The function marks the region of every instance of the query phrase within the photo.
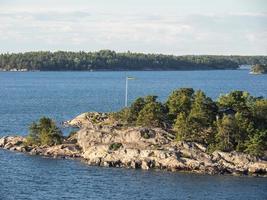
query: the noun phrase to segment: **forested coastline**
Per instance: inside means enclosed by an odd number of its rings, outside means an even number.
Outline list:
[[[226,152],[235,151],[247,153],[255,156],[266,157],[267,143],[267,99],[260,97],[255,97],[244,91],[233,91],[227,94],[220,96],[217,101],[214,101],[201,90],[195,91],[191,88],[181,88],[172,92],[165,103],[157,101],[157,96],[149,96],[137,98],[130,106],[112,114],[112,117],[119,121],[125,126],[160,127],[174,132],[178,141],[196,142],[207,146],[209,151],[220,150]]]
[[[72,52],[60,51],[54,52],[44,51],[20,53],[10,53],[0,54],[0,70],[3,71],[68,71],[102,71],[109,70],[107,71],[132,70],[198,70],[221,69],[236,69],[243,64],[254,64],[258,63],[262,64],[267,63],[267,56],[223,56],[201,55],[195,56],[191,55],[183,56],[178,56],[158,54],[148,54],[127,52],[123,53],[116,53],[115,51],[107,50],[101,50],[97,52]]]

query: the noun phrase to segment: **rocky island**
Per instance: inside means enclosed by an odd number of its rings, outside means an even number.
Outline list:
[[[251,73],[254,74],[266,74],[267,72],[267,65],[263,65],[257,64],[255,66],[254,64],[251,68]]]
[[[115,113],[105,113],[91,112],[82,114],[64,123],[64,126],[77,127],[77,131],[73,132],[67,137],[63,137],[53,121],[47,118],[40,119],[38,123],[33,123],[30,128],[30,132],[27,137],[15,136],[8,136],[0,138],[0,148],[36,155],[47,156],[57,158],[77,158],[90,165],[110,167],[140,168],[145,170],[152,169],[159,169],[173,171],[185,171],[212,174],[236,174],[260,176],[267,176],[266,147],[266,115],[261,115],[258,109],[266,111],[266,99],[257,99],[244,92],[236,91],[222,97],[215,103],[202,92],[187,88],[183,88],[173,92],[164,105],[157,101],[155,96],[150,96],[143,98],[139,98],[129,107]],[[254,102],[254,110],[252,114],[257,118],[257,124],[243,117],[239,124],[240,117],[237,103],[236,105],[231,103],[240,101],[247,101]],[[207,122],[209,116],[213,115],[211,111],[213,109],[216,124]],[[233,110],[222,110],[223,105],[229,107],[229,99]],[[204,120],[200,126],[200,118]],[[166,112],[170,118],[166,119]],[[238,132],[242,132],[242,139]],[[242,110],[246,109],[243,104]],[[189,110],[189,114],[184,114]],[[204,123],[209,123],[206,127]],[[179,107],[181,102],[183,106]],[[178,108],[184,111],[177,110]]]

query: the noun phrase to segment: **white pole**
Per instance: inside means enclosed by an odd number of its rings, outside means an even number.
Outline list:
[[[126,77],[126,85],[125,89],[126,87],[125,92],[125,107],[127,107],[128,95],[128,77]]]

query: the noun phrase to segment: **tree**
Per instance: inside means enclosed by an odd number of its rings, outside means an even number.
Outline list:
[[[262,129],[267,129],[267,99],[257,99],[252,107],[253,116],[253,120],[257,128]]]
[[[29,129],[29,133],[27,137],[26,138],[28,144],[39,144],[41,143],[39,135],[39,132],[40,130],[37,123],[35,122],[34,122],[30,125]]]
[[[211,125],[216,118],[217,112],[218,114],[218,109],[216,105],[212,100],[211,98],[207,97],[206,97],[205,93],[201,91],[197,91],[194,96],[194,101],[192,105],[192,108],[190,112],[189,116],[191,120],[194,120],[204,127],[207,127]]]
[[[63,138],[62,133],[58,127],[56,125],[54,121],[48,118],[44,117],[43,117],[39,119],[38,123],[34,122],[32,124],[29,128],[29,133],[26,139],[26,144],[31,145],[47,145],[51,146],[53,145],[60,144],[61,143]]]
[[[259,156],[260,157],[264,155],[264,151],[266,151],[267,149],[267,130],[261,131],[257,130],[254,135],[250,136],[248,141],[245,143],[246,147],[245,152],[255,156]]]
[[[151,103],[147,103],[144,107],[139,113],[137,120],[137,125],[143,126],[154,127],[163,127],[165,124],[166,118],[165,120],[164,108],[162,104],[158,102],[149,102]]]
[[[149,95],[145,97],[144,100],[145,104],[152,103],[157,101],[158,96],[153,95]]]
[[[250,107],[253,103],[255,99],[247,92],[241,91],[234,91],[230,93],[219,97],[218,102],[219,107],[224,109],[228,109],[230,108],[237,112],[241,112],[248,117],[251,117],[251,114]]]
[[[182,113],[189,114],[191,107],[192,101],[193,103],[193,98],[194,90],[191,88],[182,88],[177,90],[176,90],[171,93],[167,100],[166,105],[169,111],[169,114],[171,119],[175,119],[179,113],[184,112]]]
[[[173,128],[176,133],[176,136],[177,140],[184,140],[191,141],[191,126],[187,118],[185,113],[184,112],[180,112],[177,116],[177,118],[176,120]]]
[[[233,136],[236,132],[238,129],[237,125],[233,116],[230,116],[224,115],[222,119],[217,121],[217,133],[215,137],[216,137],[217,147],[220,150],[225,151],[229,151],[234,150],[234,141]]]
[[[139,112],[143,109],[146,103],[147,102],[143,99],[145,98],[140,98],[142,97],[138,98],[131,104],[129,111],[130,113],[128,120],[126,120],[130,123],[136,122],[136,121],[138,117]]]
[[[120,120],[125,122],[125,125],[135,126],[136,125],[154,127],[163,127],[169,130],[171,129],[176,132],[176,138],[179,140],[198,142],[207,146],[210,151],[217,149],[224,151],[230,151],[234,150],[248,153],[252,155],[262,156],[266,150],[266,144],[267,138],[266,134],[267,124],[267,100],[261,97],[257,97],[250,96],[247,92],[239,91],[234,91],[226,95],[221,96],[217,102],[212,101],[212,99],[206,96],[204,92],[200,91],[193,92],[193,89],[182,88],[173,92],[169,97],[165,104],[158,102],[156,96],[150,96],[136,99],[129,108],[125,108],[114,114]],[[218,109],[218,105],[221,108],[230,108],[236,112],[226,112]],[[32,137],[36,136],[36,124],[32,125]],[[169,115],[176,116],[170,123]],[[44,120],[43,124],[47,124]]]
[[[234,117],[235,122],[237,127],[237,129],[235,133],[233,133],[233,137],[235,149],[242,152],[245,148],[245,141],[248,137],[250,135],[254,133],[255,131],[253,122],[252,122],[245,116],[243,116],[243,114],[239,112],[237,112]]]
[[[43,71],[52,70],[120,70],[143,70],[147,68],[158,70],[166,69],[167,70],[213,69],[238,69],[239,64],[230,57],[222,56],[178,56],[155,54],[131,53],[133,52],[119,53],[109,50],[101,50],[97,52],[66,52],[62,51],[52,52],[47,51],[47,52],[42,51],[34,52],[0,54],[0,69],[4,69],[9,70],[13,68],[18,69],[39,70]],[[260,57],[261,62],[265,62],[267,57]]]
[[[207,128],[212,127],[213,123],[216,118],[218,108],[217,107],[215,103],[201,91],[197,91],[194,96],[194,101],[189,115],[189,119],[192,129],[192,137],[196,139],[195,140],[200,142],[203,138],[202,134]]]

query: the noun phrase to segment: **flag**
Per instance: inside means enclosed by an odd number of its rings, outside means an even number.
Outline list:
[[[127,77],[128,80],[135,80],[137,78],[133,77]]]

